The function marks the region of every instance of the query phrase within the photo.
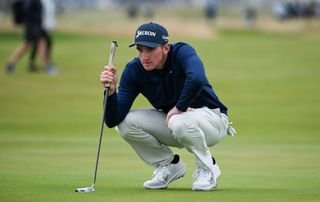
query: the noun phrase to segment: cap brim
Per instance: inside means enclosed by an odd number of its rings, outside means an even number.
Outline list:
[[[132,47],[136,45],[140,45],[152,48],[154,48],[162,44],[157,43],[147,42],[137,42],[135,43],[134,43],[128,46],[131,47]]]

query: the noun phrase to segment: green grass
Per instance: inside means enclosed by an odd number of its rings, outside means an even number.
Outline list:
[[[191,192],[192,173],[194,169],[194,160],[191,154],[184,150],[175,149],[188,165],[187,175],[182,179],[172,184],[169,189],[157,191],[143,190],[142,183],[151,177],[152,169],[142,163],[133,151],[116,133],[114,129],[106,129],[104,137],[96,188],[96,192],[88,194],[75,193],[74,189],[78,187],[90,186],[94,169],[102,106],[102,88],[98,81],[101,68],[108,60],[109,48],[111,40],[117,40],[120,46],[117,51],[116,64],[120,74],[126,62],[135,56],[135,51],[127,47],[132,37],[55,33],[54,60],[60,68],[60,74],[56,76],[48,76],[42,73],[30,74],[26,72],[26,57],[19,63],[13,75],[7,75],[0,71],[0,201],[172,201],[192,202],[197,201],[319,201],[320,173],[320,125],[319,121],[320,109],[319,79],[320,71],[320,37],[310,37],[298,34],[286,34],[264,33],[252,30],[244,31],[225,30],[220,32],[215,40],[189,39],[188,42],[194,46],[205,64],[208,77],[220,97],[230,109],[230,117],[239,133],[235,138],[226,137],[224,141],[211,149],[218,161],[222,170],[218,189],[213,192]],[[0,61],[3,65],[11,53],[20,42],[20,35],[13,32],[0,32]],[[151,106],[141,96],[133,107]]]

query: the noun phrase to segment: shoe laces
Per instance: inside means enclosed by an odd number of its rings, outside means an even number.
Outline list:
[[[153,173],[153,177],[154,179],[158,179],[162,181],[166,180],[169,175],[170,175],[170,170],[169,172],[168,166],[159,166]]]
[[[210,181],[212,178],[212,174],[213,176],[212,172],[206,170],[202,168],[198,168],[193,174],[193,177],[194,181]]]

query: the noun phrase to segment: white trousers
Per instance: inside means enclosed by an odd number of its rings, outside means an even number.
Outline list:
[[[123,121],[117,126],[117,130],[125,141],[128,142],[142,160],[146,163],[155,167],[168,164],[173,160],[174,155],[170,147],[186,148],[190,152],[194,154],[196,159],[196,166],[209,170],[213,170],[213,163],[211,154],[208,147],[212,146],[220,142],[226,136],[228,125],[228,117],[221,113],[219,109],[210,109],[206,107],[200,108],[185,112],[181,114],[172,116],[169,121],[168,126],[165,121],[166,114],[154,109],[141,109],[131,110]]]

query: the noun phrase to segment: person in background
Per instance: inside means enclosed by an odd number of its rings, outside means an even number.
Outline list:
[[[15,66],[18,61],[24,56],[31,46],[37,46],[39,52],[39,56],[43,67],[45,71],[49,74],[53,73],[54,68],[51,64],[49,57],[47,57],[47,47],[46,42],[43,31],[42,22],[42,17],[43,9],[42,4],[40,0],[23,0],[22,3],[23,18],[24,34],[24,39],[21,45],[16,48],[16,49],[10,57],[5,67],[6,73],[10,74],[14,72]]]
[[[45,40],[46,44],[46,56],[49,61],[53,61],[52,60],[51,54],[53,46],[52,38],[50,34],[50,31],[54,30],[56,28],[55,9],[55,5],[53,1],[51,0],[41,0],[43,10],[42,15],[42,35]],[[32,45],[32,50],[29,59],[29,71],[34,72],[32,71],[37,71],[37,68],[35,63],[38,46],[37,45],[33,46]],[[51,64],[50,63],[51,67],[49,70],[51,74],[55,74],[58,71],[56,67]]]

